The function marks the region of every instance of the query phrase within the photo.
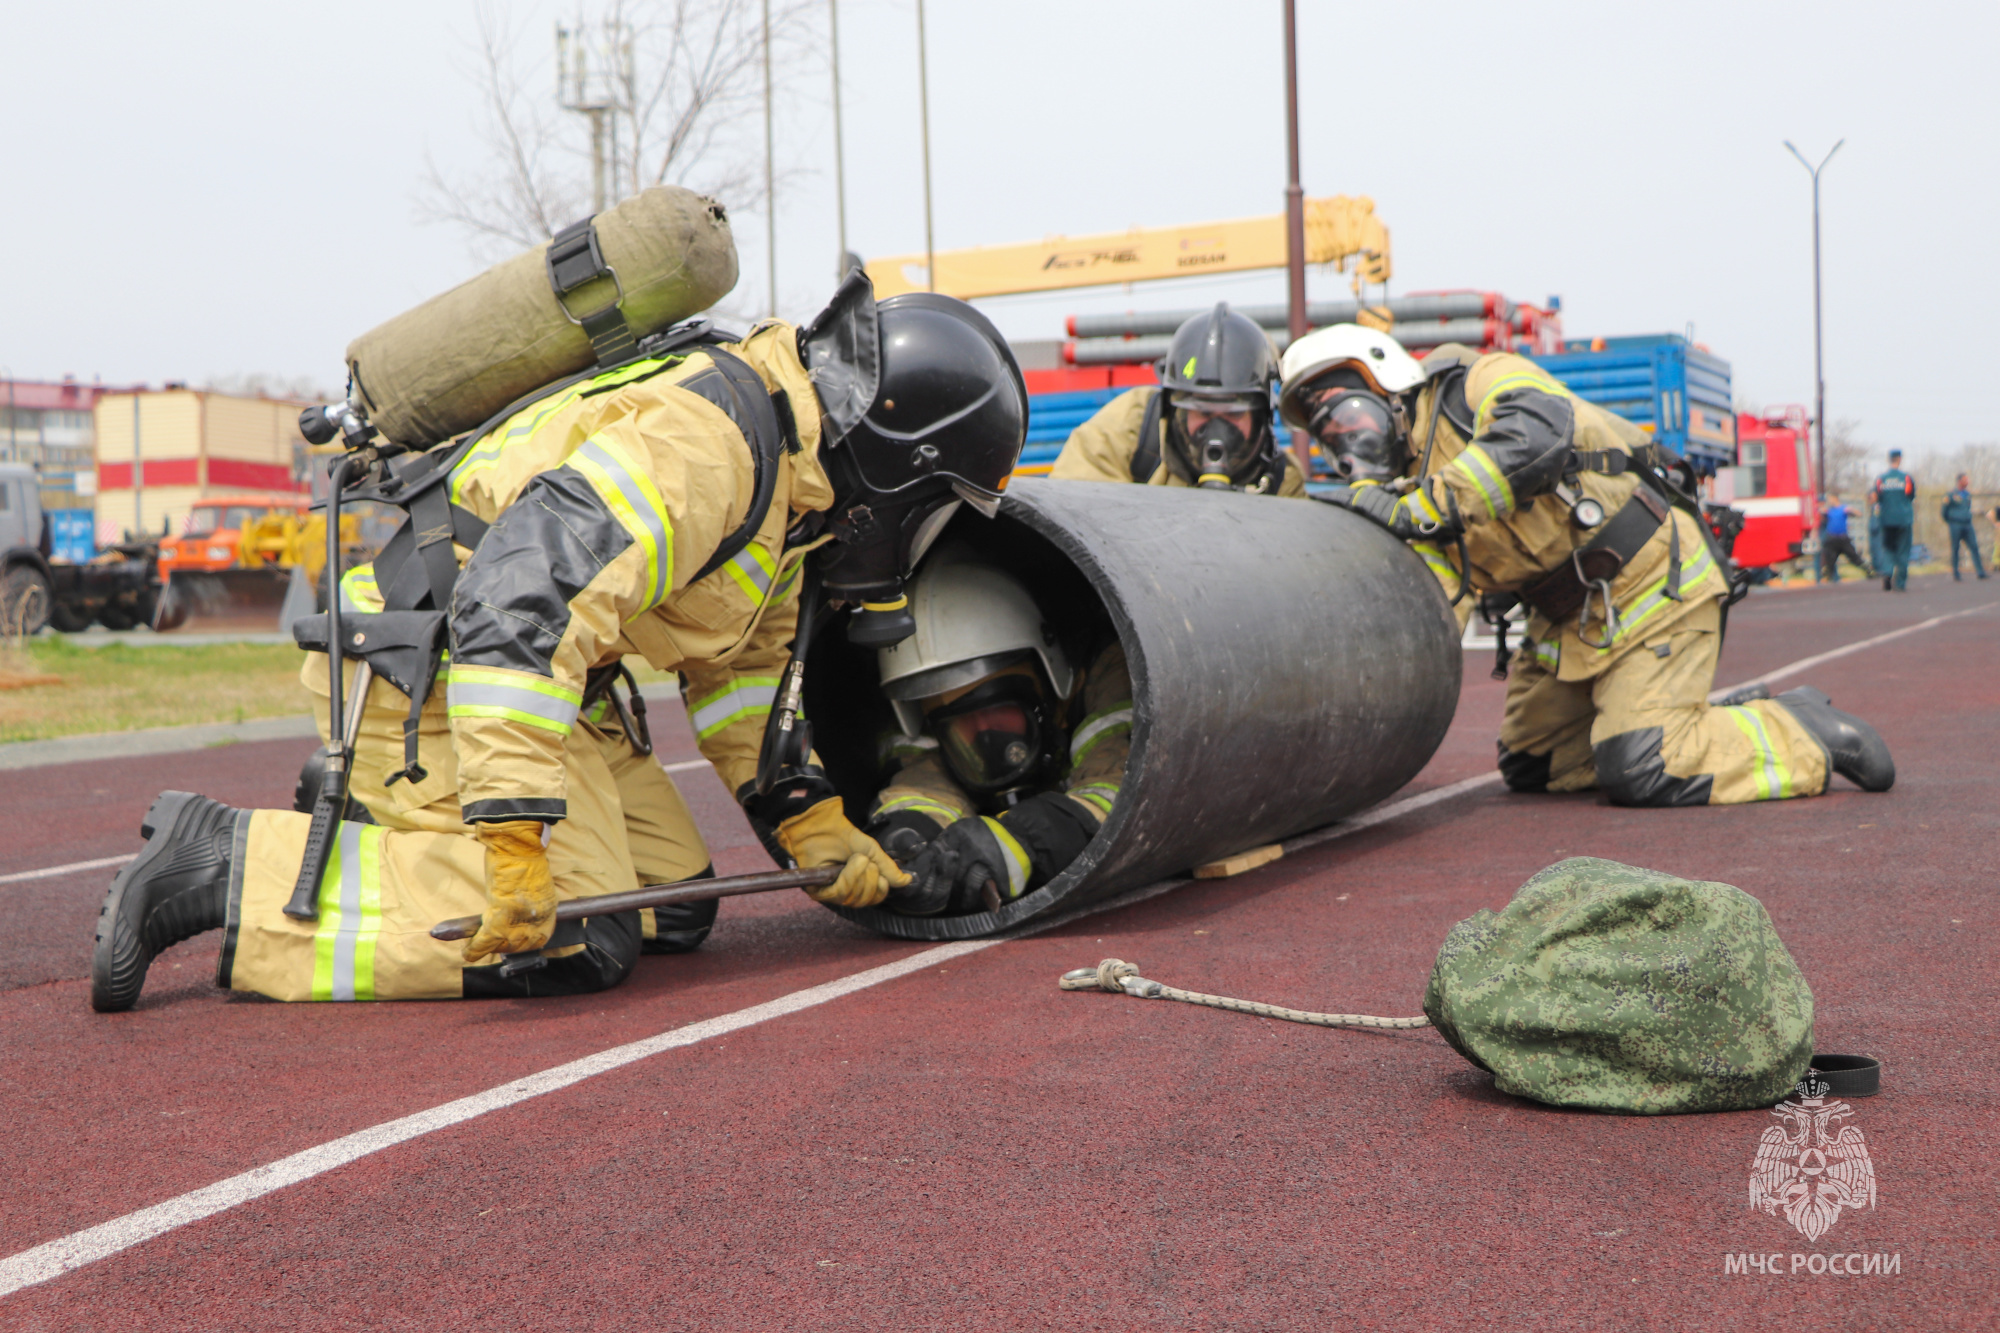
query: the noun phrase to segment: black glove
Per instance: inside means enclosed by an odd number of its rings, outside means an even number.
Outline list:
[[[893,891],[887,903],[893,910],[917,916],[994,909],[1042,886],[1069,866],[1097,832],[1098,820],[1081,806],[1059,793],[1047,792],[1025,800],[997,818],[972,817],[955,821],[936,836],[905,866],[915,881],[908,887]]]
[[[1452,540],[1461,530],[1449,514],[1433,520],[1426,512],[1421,490],[1403,497],[1379,484],[1364,484],[1348,488],[1339,488],[1324,497],[1327,502],[1363,515],[1403,540]]]
[[[940,823],[930,816],[911,810],[900,810],[875,817],[864,829],[896,862],[906,870],[940,830]]]

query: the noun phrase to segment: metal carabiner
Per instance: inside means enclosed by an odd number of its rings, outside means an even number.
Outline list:
[[[1586,583],[1583,605],[1579,613],[1577,632],[1578,638],[1585,646],[1601,651],[1610,649],[1619,633],[1619,624],[1615,607],[1612,603],[1609,580],[1596,580]],[[1591,598],[1594,591],[1598,597],[1603,611],[1604,634],[1601,641],[1592,639],[1587,632],[1591,609]]]
[[[1609,579],[1591,579],[1584,573],[1581,563],[1582,548],[1572,550],[1572,564],[1578,579],[1584,589],[1583,601],[1578,613],[1577,637],[1584,645],[1598,651],[1610,649],[1620,630]],[[1591,603],[1594,592],[1601,607],[1604,635],[1601,641],[1591,639],[1586,630],[1591,617]]]

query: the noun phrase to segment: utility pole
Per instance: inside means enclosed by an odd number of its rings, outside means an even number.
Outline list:
[[[1288,182],[1286,192],[1288,295],[1288,329],[1293,342],[1305,335],[1308,327],[1305,270],[1305,232],[1299,144],[1298,73],[1295,0],[1283,0]],[[1293,430],[1293,446],[1303,476],[1309,476],[1310,441],[1304,431]]]
[[[836,277],[844,280],[850,267],[845,208],[844,152],[838,36],[838,0],[829,0],[833,127],[836,164],[836,184],[839,255]]]
[[[934,247],[930,140],[928,118],[927,50],[925,27],[925,0],[917,0],[916,7],[919,49],[920,93],[920,114],[922,133],[926,268],[927,289],[935,293],[937,287],[934,263]]]
[[[593,89],[585,27],[569,29],[556,26],[559,106],[585,116],[590,122],[593,214],[604,212],[619,191],[619,183],[612,178],[618,153],[616,113],[621,107],[613,81],[621,66],[629,76],[631,55],[630,42],[621,25],[612,25],[606,28],[601,89]]]
[[[771,55],[771,25],[769,0],[762,0],[762,52],[764,95],[764,124],[767,233],[767,281],[769,292],[769,313],[774,319],[778,313],[775,212],[773,105],[773,89]]]
[[[1813,283],[1815,368],[1816,497],[1826,491],[1825,392],[1823,369],[1822,285],[1821,280],[1820,173],[1844,143],[1843,139],[1836,143],[1816,167],[1810,163],[1789,140],[1784,145],[1808,171],[1812,181]]]
[[[141,447],[141,411],[142,389],[135,387],[133,391],[133,423],[132,480],[134,500],[134,524],[133,531],[135,538],[143,538],[145,531],[143,512],[143,463]]]

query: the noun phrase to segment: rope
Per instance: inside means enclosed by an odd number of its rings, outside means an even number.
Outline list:
[[[1096,968],[1080,968],[1064,974],[1058,982],[1062,990],[1100,990],[1143,998],[1164,998],[1229,1011],[1323,1027],[1354,1027],[1384,1029],[1413,1029],[1431,1026],[1426,1016],[1396,1018],[1361,1014],[1311,1012],[1222,996],[1177,989],[1139,976],[1137,965],[1115,958],[1104,959]]]

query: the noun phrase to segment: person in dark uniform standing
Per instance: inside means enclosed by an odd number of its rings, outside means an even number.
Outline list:
[[[1953,581],[1962,581],[1959,564],[1959,554],[1961,545],[1969,550],[1973,570],[1979,580],[1986,580],[1988,574],[1983,564],[1973,522],[1973,513],[1968,474],[1960,473],[1956,479],[1955,488],[1949,492],[1941,508],[1941,516],[1947,524],[1951,549]]]
[[[1881,549],[1875,561],[1877,570],[1882,574],[1884,590],[1906,590],[1914,517],[1915,481],[1901,468],[1902,452],[1892,449],[1888,455],[1889,468],[1875,480],[1872,489],[1873,509],[1881,524]]]

